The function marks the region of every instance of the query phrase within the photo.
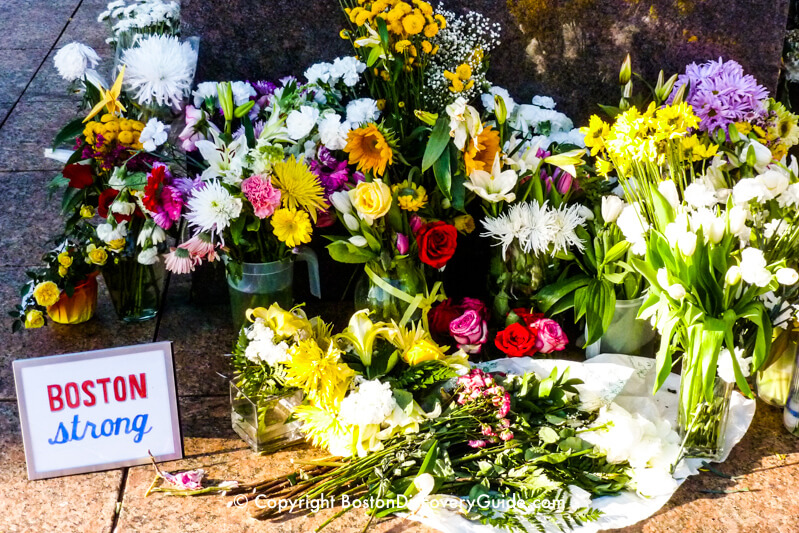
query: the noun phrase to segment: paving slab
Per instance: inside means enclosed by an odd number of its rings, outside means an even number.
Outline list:
[[[14,102],[18,100],[48,53],[48,49],[44,48],[16,50],[5,50],[0,53],[0,70],[3,74],[0,78],[0,100],[7,102]],[[0,123],[6,114],[0,110]]]
[[[28,481],[16,402],[0,402],[0,496],[0,530],[4,533],[55,533],[110,532],[113,523],[116,504],[123,473],[119,470],[43,480]]]
[[[217,533],[244,533],[267,532],[296,533],[312,531],[338,510],[328,509],[312,517],[305,515],[285,515],[276,521],[258,521],[250,517],[247,508],[227,508],[228,498],[218,495],[184,498],[157,493],[145,498],[145,494],[153,479],[153,472],[150,466],[130,468],[122,503],[122,507],[116,531],[120,533],[143,532],[149,533],[181,531],[187,533],[213,531]],[[208,479],[218,481],[233,479],[252,481],[291,472],[291,460],[304,460],[324,456],[322,452],[307,446],[301,446],[268,456],[257,456],[230,429],[229,401],[225,398],[185,398],[180,402],[186,455],[185,460],[163,463],[159,466],[168,472],[199,468],[205,469]],[[377,533],[430,533],[434,530],[399,519],[391,519],[371,529]],[[328,527],[331,532],[359,532],[367,519],[361,511],[352,511]]]
[[[63,164],[44,157],[43,152],[50,144],[58,131],[71,120],[79,115],[79,98],[57,99],[42,101],[28,101],[23,96],[7,118],[0,132],[0,171],[57,170],[63,169]]]
[[[0,399],[7,400],[15,398],[12,364],[12,360],[146,343],[152,341],[155,325],[154,321],[137,324],[125,324],[117,319],[105,286],[101,280],[98,298],[98,307],[94,318],[78,326],[68,326],[50,323],[44,328],[11,333],[10,319],[0,320],[0,346],[4,347],[0,354]],[[0,309],[4,313],[18,303],[18,289],[25,280],[24,267],[2,267],[0,271]]]
[[[4,0],[0,5],[0,49],[11,49],[50,48],[57,40],[75,9],[80,4],[80,0]]]
[[[75,14],[71,18],[56,46],[58,48],[72,41],[77,41],[97,49],[107,46],[106,41],[110,34],[110,27],[107,21],[102,22],[98,22],[98,17],[101,12],[105,11],[107,3],[105,0],[83,0]]]

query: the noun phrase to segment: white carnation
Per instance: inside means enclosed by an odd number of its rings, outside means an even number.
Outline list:
[[[319,123],[318,127],[321,143],[330,150],[341,150],[346,146],[348,134],[350,130],[349,123],[341,121],[340,115],[334,113],[330,114],[326,114]]]
[[[365,123],[373,122],[377,120],[380,114],[376,101],[370,98],[361,98],[348,103],[346,110],[347,120],[352,127],[357,127]]]
[[[301,106],[300,110],[295,110],[290,113],[286,121],[286,127],[290,138],[294,140],[299,140],[308,135],[313,129],[319,116],[319,110],[310,106]]]
[[[353,56],[339,58],[335,59],[331,67],[331,77],[342,81],[347,87],[353,87],[358,83],[360,74],[366,69],[366,65]]]
[[[234,105],[237,107],[246,103],[253,97],[257,95],[255,89],[248,83],[244,81],[236,81],[231,84],[232,93],[233,95]]]
[[[144,149],[149,152],[153,152],[157,147],[163,144],[167,141],[168,133],[166,126],[156,118],[151,118],[142,130],[140,134],[140,141]]]

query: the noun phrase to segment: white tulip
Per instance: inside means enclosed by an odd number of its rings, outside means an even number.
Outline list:
[[[741,270],[739,266],[733,264],[728,270],[725,276],[725,283],[730,286],[734,286],[738,284],[741,280]]]
[[[776,279],[780,284],[790,286],[795,284],[799,279],[799,273],[792,268],[781,268],[776,271]]]
[[[349,213],[344,213],[343,218],[344,223],[348,230],[353,231],[357,231],[361,225],[358,220],[353,214]]]
[[[684,194],[685,199],[688,204],[695,208],[711,207],[717,203],[716,195],[714,190],[708,187],[703,182],[693,182],[685,189]]]
[[[766,286],[771,282],[772,276],[771,272],[766,267],[767,263],[761,250],[749,247],[741,251],[741,263],[740,267],[742,279],[746,282],[762,288]]]
[[[728,213],[729,227],[730,234],[736,235],[740,234],[744,227],[747,219],[747,211],[743,207],[735,205],[737,206],[732,207]]]
[[[361,235],[356,235],[349,238],[349,242],[354,245],[358,247],[365,247],[369,244],[368,243],[365,237]]]
[[[680,204],[679,195],[675,183],[671,180],[666,180],[658,183],[658,190],[667,200],[674,209],[678,208]]]
[[[693,255],[696,249],[697,241],[697,234],[690,232],[684,232],[679,238],[678,244],[680,251],[684,256],[689,257]]]
[[[726,220],[722,217],[714,219],[709,228],[706,232],[706,236],[711,244],[718,244],[723,238],[725,233],[726,225]]]
[[[675,284],[668,287],[667,291],[670,297],[674,299],[679,301],[685,298],[687,293],[684,287],[680,284]]]
[[[772,154],[769,148],[756,141],[752,140],[743,150],[741,157],[742,161],[746,159],[750,146],[754,151],[756,161],[754,166],[757,172],[764,172],[772,160]]]
[[[606,223],[612,223],[616,221],[625,206],[625,202],[617,196],[613,195],[606,196],[603,196],[601,200],[601,211],[602,217]]]
[[[656,279],[659,285],[665,289],[669,286],[668,274],[666,268],[661,268],[657,270]]]
[[[336,210],[342,213],[350,213],[352,210],[352,204],[349,195],[347,191],[338,191],[331,194],[330,200]]]

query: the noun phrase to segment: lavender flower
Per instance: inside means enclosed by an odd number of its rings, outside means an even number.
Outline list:
[[[678,89],[689,82],[689,89],[684,100],[692,106],[695,113],[700,119],[699,129],[711,134],[721,127],[726,132],[729,125],[735,122],[756,120],[764,117],[767,111],[765,101],[768,97],[768,92],[753,76],[745,74],[741,65],[734,60],[726,61],[720,58],[716,61],[710,61],[699,65],[695,63],[688,65],[684,74],[680,75],[669,98],[668,103],[672,102]]]

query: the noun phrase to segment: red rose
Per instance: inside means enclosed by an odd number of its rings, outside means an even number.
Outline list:
[[[520,357],[534,354],[537,337],[537,331],[520,323],[514,323],[498,333],[495,339],[495,345],[504,353],[510,357]]]
[[[92,170],[89,165],[79,164],[71,164],[64,167],[62,174],[65,178],[69,180],[69,186],[78,189],[82,189],[93,184],[94,180]]]
[[[450,324],[454,319],[459,317],[462,313],[460,307],[454,305],[452,299],[446,299],[430,309],[428,313],[428,318],[430,333],[435,336],[449,336],[449,330]]]
[[[424,225],[419,231],[416,236],[420,260],[434,268],[439,269],[443,267],[451,258],[455,251],[457,243],[457,231],[455,227],[442,221],[436,221]]]
[[[101,218],[107,218],[109,213],[109,209],[114,200],[119,193],[117,190],[110,188],[102,192],[98,200],[98,213]],[[132,217],[129,215],[122,215],[118,213],[114,213],[114,217],[117,223],[124,221],[130,221]],[[139,211],[138,206],[136,211]]]
[[[532,313],[524,308],[516,308],[511,311],[518,316],[527,326],[530,326],[539,319],[544,318],[544,313]]]

